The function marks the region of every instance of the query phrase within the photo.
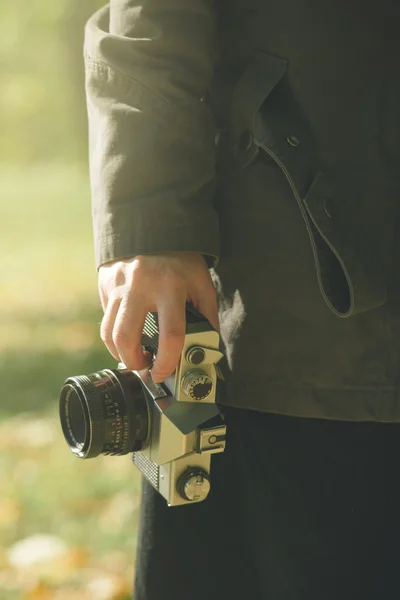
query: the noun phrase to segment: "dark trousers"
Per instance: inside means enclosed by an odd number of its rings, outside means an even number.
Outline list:
[[[398,599],[400,595],[399,513],[400,509],[400,425],[392,424],[343,422],[287,417],[237,409],[225,409],[228,434],[226,453],[212,457],[212,491],[205,503],[169,509],[164,501],[149,485],[144,484],[136,570],[134,600],[335,600]]]

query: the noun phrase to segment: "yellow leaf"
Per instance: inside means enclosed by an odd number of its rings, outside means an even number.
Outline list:
[[[64,573],[72,572],[78,569],[84,568],[88,563],[91,556],[89,552],[86,548],[77,546],[68,551],[68,552],[59,559],[59,566],[60,570]]]
[[[43,582],[38,582],[33,588],[26,592],[24,596],[24,600],[52,600],[53,596],[53,590],[47,585]]]

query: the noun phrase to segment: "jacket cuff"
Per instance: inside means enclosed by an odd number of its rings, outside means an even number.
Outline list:
[[[155,236],[151,240],[142,239],[137,234],[134,239],[119,233],[113,234],[103,238],[98,239],[95,245],[96,263],[97,270],[103,265],[109,262],[126,258],[132,258],[136,256],[150,254],[165,254],[173,252],[195,252],[203,255],[209,268],[213,268],[218,264],[219,256],[219,246],[217,240],[217,231],[208,228],[202,232],[189,229],[178,228],[175,230],[170,230],[170,238],[166,241],[164,229],[159,236],[156,231],[151,234]]]
[[[184,211],[177,211],[176,205],[167,201],[161,202],[157,197],[153,202],[148,198],[139,211],[136,202],[122,204],[106,214],[93,208],[95,254],[97,270],[103,264],[120,259],[149,254],[163,254],[173,252],[196,252],[204,255],[210,269],[218,264],[220,252],[219,224],[217,214],[210,199],[214,192],[214,185],[210,182],[197,192],[194,199],[188,199]]]

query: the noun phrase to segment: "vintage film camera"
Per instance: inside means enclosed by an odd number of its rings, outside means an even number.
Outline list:
[[[133,462],[152,485],[166,500],[169,506],[175,506],[200,502],[206,499],[210,490],[210,475],[211,455],[225,450],[226,428],[217,404],[217,381],[223,378],[218,362],[224,357],[219,348],[219,335],[202,315],[188,305],[186,313],[186,337],[180,361],[174,374],[160,385],[152,382],[150,369],[131,371],[121,364],[115,369],[105,369],[89,375],[70,377],[64,383],[60,396],[60,418],[64,436],[73,454],[83,459],[95,457],[100,454],[121,455],[133,452]],[[158,346],[158,322],[156,313],[147,313],[141,345],[156,354]]]

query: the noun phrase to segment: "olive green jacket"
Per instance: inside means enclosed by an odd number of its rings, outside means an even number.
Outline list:
[[[214,208],[216,117],[220,128],[228,125],[240,168],[250,164],[260,149],[269,153],[288,177],[309,234],[321,292],[331,309],[340,316],[350,316],[385,303],[387,280],[393,236],[392,226],[398,194],[398,179],[393,177],[393,162],[398,161],[399,101],[398,35],[399,9],[394,0],[355,2],[280,1],[229,0],[148,0],[144,3],[131,0],[114,0],[90,19],[86,31],[85,54],[90,135],[90,154],[96,260],[98,265],[121,257],[171,251],[197,251],[217,260],[220,250],[218,216]],[[286,143],[289,136],[301,140],[300,147]],[[216,101],[213,111],[208,100],[210,91]]]
[[[195,251],[216,258],[219,252],[218,220],[213,205],[215,174],[215,143],[216,129],[212,113],[203,98],[209,87],[214,67],[215,49],[215,22],[212,2],[205,0],[152,0],[146,3],[129,0],[112,0],[110,5],[96,13],[87,24],[84,53],[85,57],[90,138],[90,160],[96,259],[98,266],[114,259],[142,254],[175,251]]]
[[[109,6],[97,12],[87,24],[85,47],[90,138],[90,162],[97,265],[122,257],[171,251],[198,251],[209,257],[219,298],[221,330],[231,371],[226,404],[285,414],[340,419],[400,421],[400,224],[398,210],[400,195],[400,3],[396,0],[206,0],[112,0]]]

